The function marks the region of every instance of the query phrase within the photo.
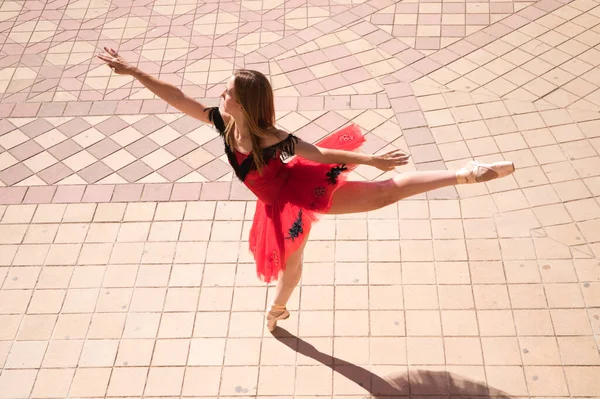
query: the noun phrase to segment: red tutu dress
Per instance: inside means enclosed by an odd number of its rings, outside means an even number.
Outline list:
[[[281,271],[284,270],[289,256],[301,246],[308,235],[312,225],[323,214],[328,212],[334,192],[346,183],[348,172],[354,169],[357,165],[341,165],[321,164],[297,157],[286,163],[282,161],[294,155],[297,137],[290,133],[286,139],[263,150],[263,156],[266,164],[259,174],[253,161],[252,154],[243,154],[225,144],[225,151],[237,177],[257,196],[257,204],[249,239],[250,249],[255,259],[258,278],[265,282],[277,280]],[[356,150],[366,141],[357,125],[351,125],[328,136],[316,144],[318,147],[351,151]],[[210,118],[224,139],[225,125],[217,107],[210,109]]]

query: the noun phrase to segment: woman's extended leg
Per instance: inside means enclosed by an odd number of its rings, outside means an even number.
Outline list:
[[[480,164],[475,162],[458,171],[441,170],[403,173],[385,181],[375,182],[348,182],[334,193],[332,200],[332,205],[328,213],[333,214],[339,214],[365,212],[376,210],[408,197],[436,189],[461,183],[469,183],[482,182],[505,176],[514,172],[514,165],[510,162],[501,162],[489,165]]]
[[[281,274],[278,279],[276,287],[274,299],[267,315],[267,326],[270,332],[274,330],[278,320],[282,320],[289,317],[289,312],[285,307],[294,290],[300,281],[302,273],[302,259],[304,249],[308,240],[306,236],[304,241],[297,251],[292,254],[288,259],[285,270]]]

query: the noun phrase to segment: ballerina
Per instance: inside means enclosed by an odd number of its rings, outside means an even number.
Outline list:
[[[386,172],[408,163],[409,156],[398,149],[379,155],[364,154],[357,151],[366,140],[357,125],[350,125],[326,137],[314,145],[276,127],[273,90],[267,78],[260,72],[242,69],[235,72],[228,81],[218,107],[208,107],[184,94],[181,90],[166,82],[158,80],[129,63],[114,50],[105,48],[105,53],[98,55],[115,73],[130,75],[163,100],[188,115],[215,127],[224,141],[224,150],[235,174],[257,197],[256,209],[249,237],[250,250],[254,256],[258,278],[265,282],[277,281],[274,299],[266,315],[268,329],[273,332],[279,320],[287,319],[290,315],[286,305],[301,277],[303,252],[312,226],[322,214],[343,214],[373,211],[411,196],[452,185],[483,182],[512,174],[515,169],[513,162],[505,161],[488,164],[472,161],[458,171],[440,170],[401,173],[385,181],[369,182],[346,181],[348,173],[359,165],[369,165]]]

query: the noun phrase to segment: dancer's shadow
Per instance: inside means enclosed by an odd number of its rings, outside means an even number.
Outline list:
[[[326,366],[363,388],[370,393],[371,398],[408,397],[418,397],[434,395],[443,396],[471,397],[476,396],[480,399],[491,397],[495,399],[507,399],[511,397],[506,393],[488,386],[484,383],[469,380],[464,377],[444,371],[412,370],[407,373],[403,371],[382,377],[364,368],[319,351],[314,346],[290,333],[281,327],[277,327],[273,334],[276,339],[293,350]]]

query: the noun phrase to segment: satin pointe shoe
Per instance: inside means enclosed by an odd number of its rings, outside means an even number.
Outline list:
[[[515,171],[514,163],[510,161],[503,161],[490,164],[485,164],[475,161],[470,161],[467,165],[456,172],[458,184],[468,184],[485,182],[510,175]]]

